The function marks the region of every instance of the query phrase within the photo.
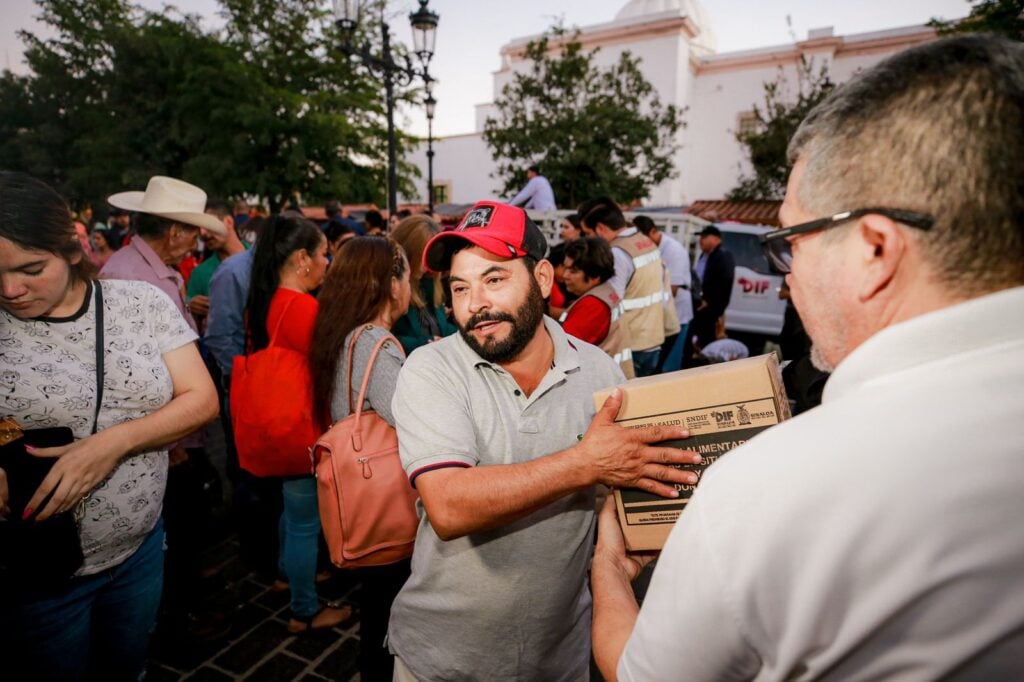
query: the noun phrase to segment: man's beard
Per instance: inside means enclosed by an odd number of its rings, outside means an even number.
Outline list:
[[[508,313],[482,312],[473,316],[464,324],[458,325],[461,336],[466,342],[480,357],[489,362],[499,364],[514,360],[532,340],[539,326],[542,322],[546,307],[542,293],[535,279],[530,277],[531,286],[526,300],[516,311],[514,315]],[[492,322],[510,322],[512,331],[502,340],[486,339],[482,344],[471,334],[471,330],[479,323]]]

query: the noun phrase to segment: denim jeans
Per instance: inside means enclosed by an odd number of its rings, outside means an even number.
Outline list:
[[[144,670],[149,639],[156,621],[160,601],[164,562],[164,523],[160,520],[136,552],[121,564],[96,574],[74,578],[60,594],[22,601],[11,605],[9,622],[4,623],[10,654],[4,657],[3,666],[10,674],[19,671],[38,681],[51,680],[70,681],[90,679],[135,682]]]
[[[658,362],[657,369],[657,374],[675,371],[681,369],[682,361],[683,347],[685,343],[689,323],[682,323],[680,333],[667,337],[662,346]]]
[[[633,351],[632,356],[636,377],[650,376],[656,374],[658,361],[661,350],[660,347],[651,350],[641,351]]]
[[[280,557],[280,569],[288,579],[291,595],[291,610],[294,618],[304,619],[312,617],[319,609],[315,580],[317,565],[318,545],[321,526],[317,498],[316,479],[311,476],[284,479],[282,488],[283,496],[283,512],[281,518],[281,533],[283,538]]]

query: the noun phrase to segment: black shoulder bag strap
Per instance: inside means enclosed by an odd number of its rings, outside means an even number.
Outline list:
[[[95,351],[96,359],[96,377],[97,385],[94,421],[91,432],[93,434],[97,433],[98,418],[102,402],[104,386],[104,358],[105,354],[104,343],[104,315],[102,290],[99,280],[94,280],[93,284],[95,291],[95,303],[96,347]]]

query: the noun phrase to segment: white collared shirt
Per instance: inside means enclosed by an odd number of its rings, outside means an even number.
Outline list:
[[[824,679],[1019,679],[1024,673],[1024,535],[1019,527],[1024,512],[1024,286],[978,298],[894,325],[868,339],[842,362],[826,386],[822,405],[760,434],[711,466],[665,545],[639,618],[617,669],[621,680]]]

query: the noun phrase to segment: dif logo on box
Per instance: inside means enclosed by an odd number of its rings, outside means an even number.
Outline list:
[[[732,427],[736,425],[733,414],[733,410],[725,410],[721,411],[712,411],[711,414],[716,421],[716,424],[719,429]]]

